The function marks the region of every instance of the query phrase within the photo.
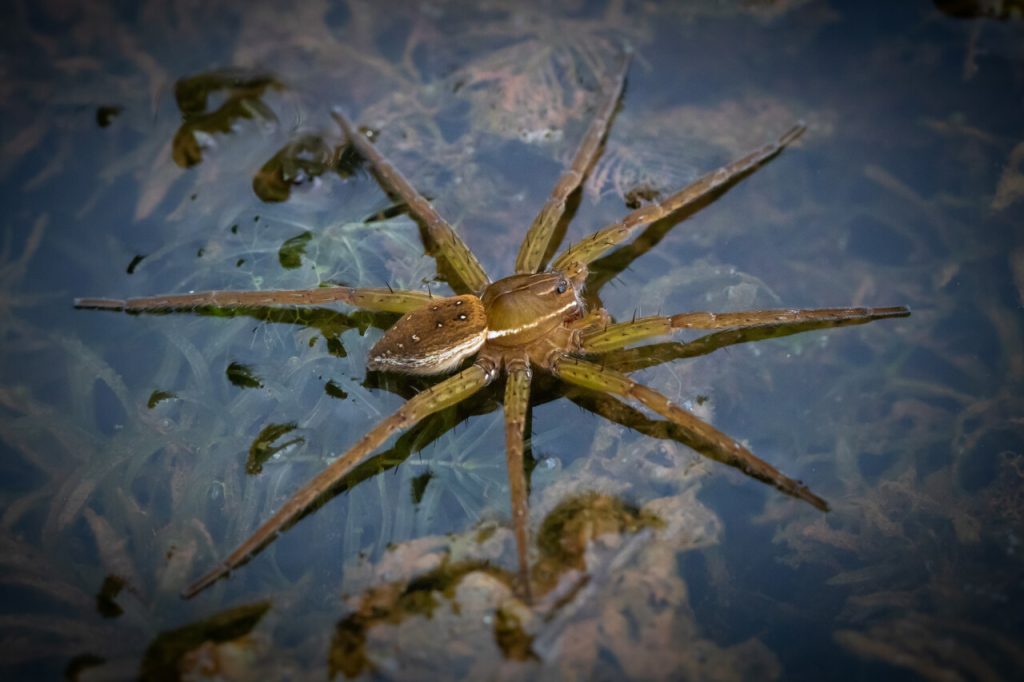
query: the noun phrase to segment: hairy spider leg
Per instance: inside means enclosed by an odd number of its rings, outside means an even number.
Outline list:
[[[824,326],[830,324],[840,324],[854,321],[865,322],[893,317],[905,317],[910,315],[910,310],[903,306],[873,308],[859,307],[850,308],[784,309],[717,313],[705,312],[693,312],[667,316],[651,316],[587,331],[582,334],[582,352],[597,353],[618,349],[640,340],[667,334],[679,329],[744,329],[810,322],[821,322]]]
[[[667,341],[623,349],[610,349],[600,352],[602,366],[628,373],[657,366],[671,361],[702,356],[732,345],[784,337],[816,330],[867,324],[881,317],[854,317],[840,320],[809,320],[787,323],[728,328],[698,337],[689,341]],[[892,317],[905,317],[911,314],[908,308],[904,314],[897,314]]]
[[[528,552],[528,494],[524,467],[525,427],[530,401],[531,363],[547,369],[567,383],[595,391],[611,403],[630,409],[621,401],[633,400],[664,417],[684,435],[674,435],[707,455],[826,511],[827,504],[798,481],[792,480],[723,433],[673,403],[662,394],[609,367],[596,365],[570,354],[578,350],[589,353],[613,352],[639,340],[685,328],[730,330],[677,346],[692,355],[769,333],[785,333],[910,315],[906,307],[755,311],[727,313],[699,312],[644,318],[612,326],[603,308],[557,328],[554,335],[522,348],[483,349],[475,364],[407,401],[396,413],[378,423],[345,453],[303,487],[222,562],[182,592],[190,598],[242,564],[292,524],[395,432],[413,426],[428,416],[468,398],[495,379],[502,368],[508,375],[505,391],[505,428],[510,495],[520,574],[527,600],[530,596]],[[75,306],[136,312],[204,307],[245,308],[274,305],[297,306],[341,302],[368,310],[406,313],[423,308],[432,299],[429,293],[331,286],[309,290],[217,291],[126,299],[76,299]],[[634,235],[636,230],[716,193],[755,170],[801,135],[805,126],[797,124],[778,139],[707,175],[658,203],[643,207],[563,251],[551,265],[579,287],[586,277],[588,264]],[[423,223],[438,252],[466,290],[479,295],[491,282],[479,262],[454,230],[364,135],[356,131],[342,113],[335,111],[333,115],[356,151],[366,159],[383,189],[405,203],[413,216]],[[570,168],[565,171],[527,233],[516,259],[516,273],[531,274],[541,268],[569,196],[580,186],[599,153],[623,90],[630,59],[626,54],[612,86],[581,141]],[[657,358],[646,367],[664,361]]]
[[[467,292],[478,294],[490,283],[490,279],[477,259],[453,228],[434,208],[375,147],[366,136],[355,130],[349,120],[337,109],[331,112],[349,141],[360,155],[369,162],[372,170],[385,191],[400,198],[408,207],[413,216],[421,220],[440,253],[459,277]]]
[[[524,596],[528,602],[532,600],[528,555],[528,495],[524,461],[524,431],[529,405],[531,379],[532,375],[529,360],[524,357],[506,361],[507,376],[504,402],[507,470],[510,493],[510,504],[517,550],[519,574]]]
[[[236,291],[224,290],[162,295],[124,299],[90,298],[75,298],[74,303],[75,308],[114,310],[129,312],[137,312],[177,310],[190,310],[203,307],[214,307],[224,309],[241,309],[271,306],[308,306],[339,302],[370,311],[404,313],[421,308],[432,299],[426,292],[372,288],[355,288],[335,286],[328,286],[313,289],[297,290]]]
[[[725,434],[670,401],[667,397],[619,372],[565,354],[554,359],[550,368],[553,374],[568,383],[599,392],[635,400],[678,426],[692,438],[697,450],[708,454],[713,458],[733,467],[752,477],[771,484],[782,492],[802,500],[823,511],[829,510],[827,503],[808,489],[805,485],[788,477]]]
[[[328,491],[395,432],[411,427],[429,415],[464,400],[492,382],[498,373],[495,366],[489,362],[479,361],[461,372],[423,391],[406,402],[398,411],[381,421],[356,442],[352,447],[291,496],[278,511],[265,522],[220,563],[184,590],[181,596],[190,598],[243,564],[254,554],[270,542],[283,530],[295,522],[314,502]]]
[[[565,210],[568,198],[582,183],[597,157],[603,140],[609,131],[616,108],[622,94],[632,55],[627,51],[614,81],[608,89],[608,95],[598,110],[581,141],[569,168],[564,171],[546,202],[530,227],[522,243],[515,262],[515,273],[533,273],[538,271],[542,265],[556,227]]]
[[[563,251],[552,264],[553,269],[561,271],[575,263],[588,264],[615,246],[629,239],[637,229],[668,216],[686,206],[694,203],[750,173],[759,166],[779,153],[802,134],[806,128],[803,124],[798,124],[786,132],[777,140],[751,152],[739,159],[708,173],[684,188],[659,202],[636,209],[617,222],[592,234]]]

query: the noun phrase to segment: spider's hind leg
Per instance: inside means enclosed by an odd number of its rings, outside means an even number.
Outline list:
[[[786,476],[774,467],[756,456],[746,448],[722,432],[671,402],[667,397],[619,372],[564,354],[552,363],[551,370],[555,375],[569,383],[602,393],[610,394],[626,399],[633,399],[677,425],[689,436],[692,446],[700,453],[740,470],[747,475],[771,485],[789,495],[802,500],[823,511],[829,510],[827,503],[808,489],[804,484]]]

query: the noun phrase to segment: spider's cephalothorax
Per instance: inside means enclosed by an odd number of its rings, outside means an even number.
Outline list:
[[[391,436],[434,413],[465,400],[503,374],[507,377],[504,394],[507,460],[512,514],[523,593],[529,597],[527,488],[523,465],[524,435],[533,367],[545,370],[566,383],[639,403],[674,424],[693,448],[825,511],[827,504],[798,481],[789,478],[731,438],[623,372],[581,358],[622,349],[632,343],[685,328],[732,330],[707,349],[750,340],[745,331],[772,327],[788,333],[910,315],[906,307],[789,309],[717,313],[697,312],[639,318],[616,324],[602,307],[585,313],[580,296],[590,263],[637,233],[638,229],[712,197],[769,160],[802,134],[804,125],[796,125],[778,139],[706,175],[660,201],[636,209],[619,221],[582,239],[554,258],[549,271],[540,272],[571,193],[577,191],[599,152],[622,91],[629,62],[626,57],[567,169],[525,236],[515,262],[515,274],[493,282],[451,226],[339,111],[334,115],[354,149],[367,160],[384,189],[403,202],[422,225],[455,276],[452,286],[463,294],[442,298],[418,291],[338,287],[280,291],[216,291],[127,299],[78,299],[75,306],[136,312],[207,307],[240,308],[344,303],[366,310],[403,314],[372,349],[367,363],[371,369],[424,375],[451,372],[476,356],[468,367],[414,396],[392,415],[377,424],[292,497],[218,565],[182,592],[186,596],[194,595],[249,559]],[[663,356],[642,366],[651,366],[671,358]]]
[[[566,324],[582,318],[584,310],[580,293],[571,281],[559,271],[539,274],[521,274],[501,279],[487,287],[482,296],[483,303],[487,312],[488,328],[487,335],[488,343],[499,348],[526,347],[565,328]]]

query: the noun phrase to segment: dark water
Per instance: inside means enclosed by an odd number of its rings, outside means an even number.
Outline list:
[[[0,155],[3,249],[0,265],[0,628],[4,679],[340,678],[837,679],[1012,679],[1021,677],[1024,579],[1024,9],[1017,2],[752,2],[576,3],[557,14],[516,3],[301,3],[15,3],[1,28]],[[634,373],[829,500],[827,515],[691,451],[651,413],[626,413],[539,376],[530,423],[532,560],[538,581],[563,593],[530,610],[508,586],[517,562],[509,522],[500,386],[388,443],[329,500],[232,576],[188,602],[177,593],[245,537],[330,459],[430,382],[366,373],[366,353],[394,317],[338,307],[307,311],[142,315],[73,310],[73,296],[137,296],[193,290],[303,288],[327,282],[451,292],[414,223],[343,148],[332,106],[380,132],[378,144],[457,228],[492,277],[509,274],[521,238],[570,156],[626,43],[635,51],[626,92],[601,159],[572,205],[566,243],[624,216],[631,198],[666,194],[804,119],[809,129],[797,145],[680,223],[661,223],[597,264],[590,288],[615,318],[693,310],[910,305],[912,317],[736,345]]]

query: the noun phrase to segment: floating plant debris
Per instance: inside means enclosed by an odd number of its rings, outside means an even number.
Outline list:
[[[236,386],[243,388],[262,388],[263,384],[259,378],[249,366],[238,362],[233,362],[226,368],[226,374],[229,381]]]
[[[139,679],[149,682],[175,682],[181,678],[180,670],[186,655],[208,642],[221,643],[239,639],[250,633],[271,607],[271,601],[263,601],[236,607],[220,612],[201,621],[161,633],[151,643],[144,654],[139,671]]]
[[[276,442],[283,436],[293,431],[298,427],[295,423],[271,424],[263,428],[250,447],[249,454],[246,464],[246,472],[251,475],[261,474],[263,464],[277,453],[291,446],[304,442],[304,438],[300,436],[283,442]]]
[[[411,492],[413,502],[417,504],[421,502],[425,491],[433,475],[430,471],[427,471],[414,477],[411,482]]]
[[[102,128],[108,127],[119,114],[123,111],[123,107],[115,105],[105,105],[97,108],[96,113],[96,121],[98,126]]]
[[[312,232],[306,231],[285,241],[280,248],[278,254],[280,264],[283,268],[290,269],[294,269],[301,266],[301,258],[305,254],[305,250],[312,237]]]
[[[348,393],[343,390],[340,385],[334,380],[330,380],[325,385],[325,392],[332,397],[343,400],[348,398]]]
[[[105,618],[115,618],[123,614],[123,609],[116,603],[116,599],[119,594],[126,585],[124,579],[115,575],[108,575],[104,580],[96,599],[97,607],[98,612]]]
[[[147,406],[150,410],[154,408],[161,402],[176,398],[176,394],[172,392],[159,390],[154,390],[147,401]]]
[[[147,257],[144,255],[135,255],[130,262],[126,269],[127,274],[134,274],[136,267]]]

